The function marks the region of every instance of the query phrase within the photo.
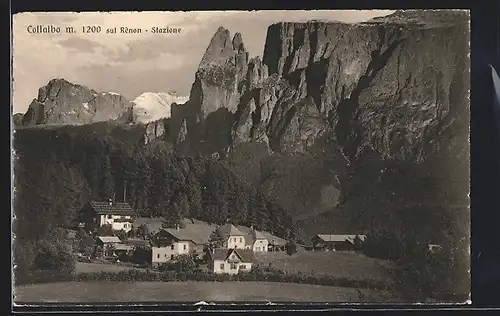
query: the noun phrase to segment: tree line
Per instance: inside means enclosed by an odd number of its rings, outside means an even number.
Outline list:
[[[126,201],[140,216],[165,217],[167,226],[175,226],[184,217],[193,218],[210,223],[223,224],[229,221],[236,224],[255,227],[282,237],[291,237],[295,234],[292,221],[284,209],[268,201],[258,189],[241,181],[220,162],[201,156],[183,156],[163,144],[152,143],[144,145],[131,136],[129,141],[123,135],[135,131],[103,132],[92,125],[51,129],[25,129],[16,131],[14,138],[14,173],[15,177],[14,212],[16,216],[14,230],[19,245],[27,245],[33,241],[46,239],[54,229],[75,227],[78,221],[79,211],[88,200],[106,200],[113,197],[116,202]]]

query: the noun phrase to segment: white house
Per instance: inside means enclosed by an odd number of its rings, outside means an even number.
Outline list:
[[[226,224],[221,226],[217,229],[217,233],[224,239],[223,244],[223,248],[230,249],[246,249],[246,242],[245,238],[246,234],[237,229],[233,224]]]
[[[283,250],[287,240],[282,239],[264,231],[260,231],[256,230],[252,227],[241,226],[237,226],[230,224],[225,224],[217,229],[218,235],[223,238],[222,248],[233,249],[233,248],[240,249],[249,249],[255,252],[265,252],[270,251]]]
[[[91,201],[84,206],[82,212],[86,226],[93,227],[99,227],[110,224],[113,230],[124,230],[126,233],[132,229],[132,224],[134,219],[135,213],[129,204],[121,202],[113,202],[111,199],[107,202]]]
[[[218,248],[210,252],[211,259],[209,264],[209,268],[215,273],[219,273],[236,274],[241,271],[246,272],[250,271],[254,262],[254,257],[252,249],[242,249],[236,248],[230,249],[222,248]]]
[[[267,252],[269,245],[269,241],[266,235],[262,232],[256,230],[251,227],[250,228],[243,226],[235,226],[238,230],[245,234],[244,238],[246,243],[245,245],[245,249],[251,249],[255,252]]]

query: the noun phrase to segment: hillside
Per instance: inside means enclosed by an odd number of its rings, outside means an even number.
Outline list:
[[[281,208],[269,202],[253,187],[242,182],[220,163],[208,158],[183,156],[173,153],[167,144],[159,142],[144,145],[139,141],[143,132],[104,122],[78,127],[62,127],[46,129],[21,129],[14,134],[16,195],[15,202],[16,215],[19,219],[17,231],[18,236],[30,236],[42,233],[55,225],[71,226],[77,218],[79,208],[89,199],[106,199],[113,196],[117,201],[126,200],[144,216],[164,216],[172,219],[190,216],[210,223],[224,224],[228,218],[244,225],[260,227],[281,236],[286,236],[293,233],[293,227],[287,213]],[[39,223],[41,216],[47,225]]]

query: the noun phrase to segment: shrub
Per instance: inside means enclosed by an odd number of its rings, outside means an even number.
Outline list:
[[[45,239],[37,242],[36,245],[36,251],[37,251],[33,266],[35,270],[52,270],[70,274],[74,272],[75,270],[76,259],[69,246],[68,246],[57,240],[49,240]]]
[[[109,224],[105,224],[107,225],[100,226],[97,230],[97,236],[115,236],[114,232],[111,225]]]
[[[297,252],[297,245],[292,241],[288,241],[285,246],[286,252],[290,256]]]
[[[114,235],[120,239],[121,241],[122,239],[122,241],[127,239],[127,233],[122,229],[120,230],[116,230],[114,231]]]

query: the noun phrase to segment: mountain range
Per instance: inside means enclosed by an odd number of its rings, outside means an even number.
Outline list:
[[[285,209],[299,226],[309,234],[323,232],[365,231],[379,226],[398,209],[439,208],[468,211],[469,129],[469,27],[467,14],[459,11],[398,11],[392,15],[357,24],[315,21],[302,23],[282,22],[269,26],[263,56],[250,58],[241,35],[220,27],[212,37],[195,74],[189,97],[166,93],[145,93],[131,102],[122,96],[107,92],[100,92],[60,79],[52,80],[40,90],[24,115],[14,117],[23,127],[55,125],[86,125],[107,120],[117,125],[141,125],[142,145],[167,144],[180,155],[209,157],[223,164],[243,182],[259,190],[271,202]]]
[[[14,114],[14,122],[16,126],[51,125],[72,125],[87,124],[104,121],[118,121],[131,123],[144,124],[170,117],[171,112],[170,108],[173,103],[182,105],[189,99],[179,95],[175,92],[146,92],[140,95],[132,101],[127,100],[124,96],[113,92],[98,92],[85,86],[72,83],[62,78],[51,79],[45,86],[39,89],[37,98],[33,100],[25,114]]]

